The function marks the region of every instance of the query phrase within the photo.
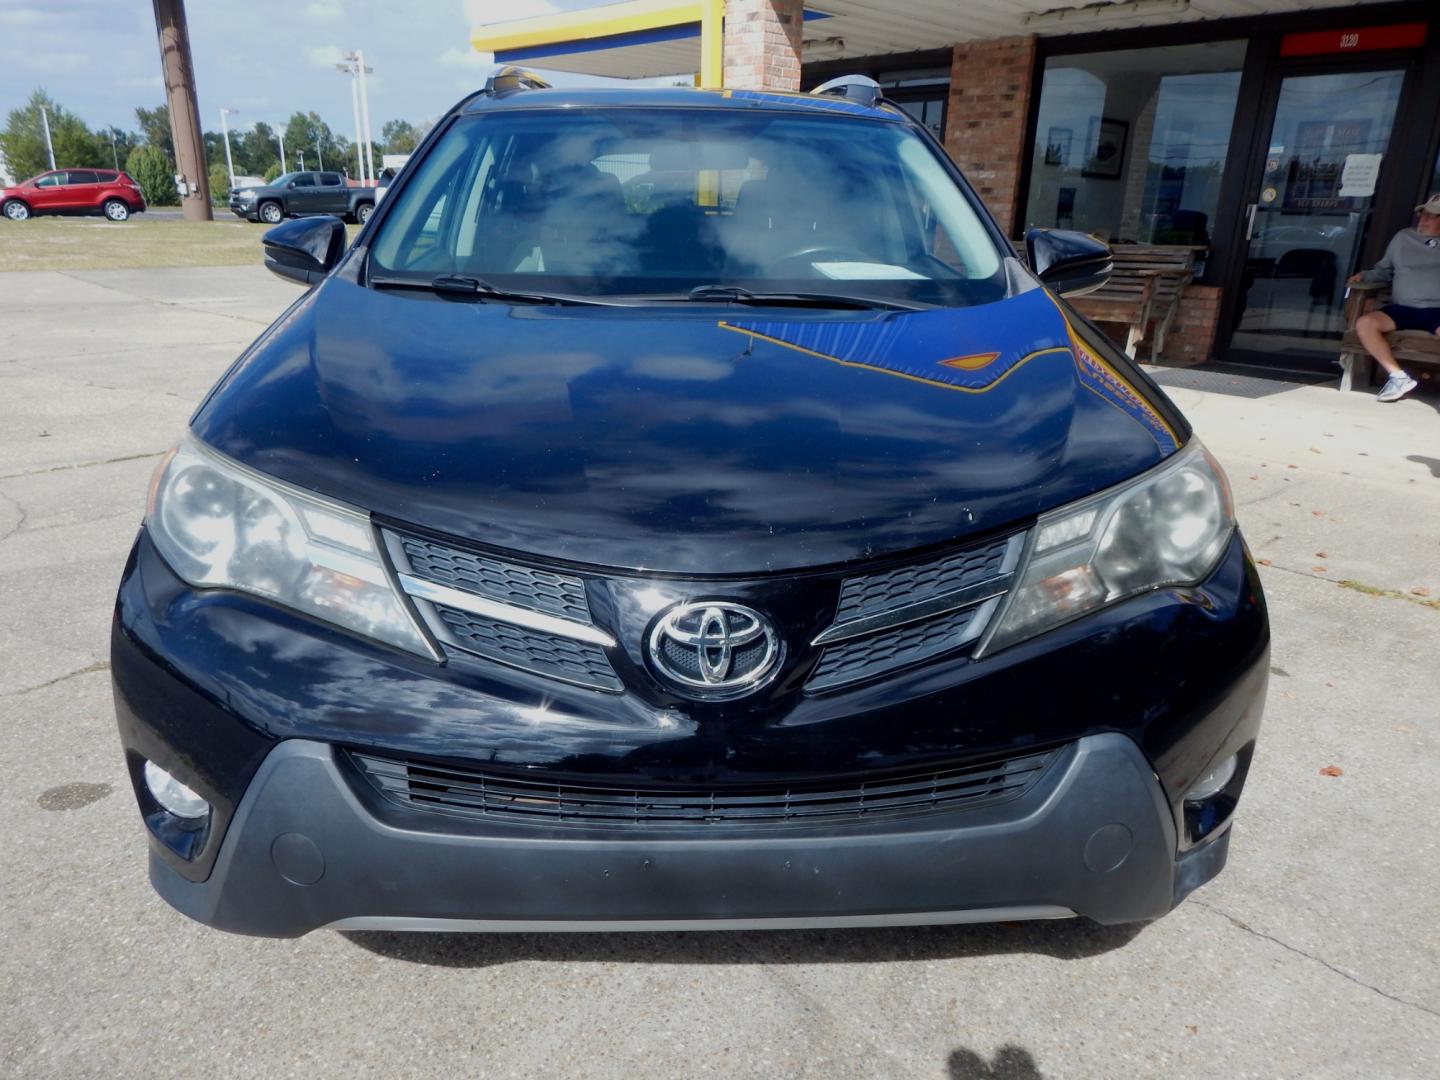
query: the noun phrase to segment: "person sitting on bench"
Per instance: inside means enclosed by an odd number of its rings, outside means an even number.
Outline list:
[[[1393,302],[1360,317],[1355,324],[1356,334],[1367,350],[1388,373],[1389,377],[1377,396],[1379,402],[1396,402],[1419,384],[1399,366],[1384,335],[1395,330],[1419,330],[1440,335],[1440,192],[1415,208],[1420,213],[1416,227],[1402,230],[1392,238],[1381,260],[1371,269],[1352,275],[1348,283],[1390,283]]]

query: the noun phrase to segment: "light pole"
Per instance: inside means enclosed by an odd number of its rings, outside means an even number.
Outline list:
[[[114,161],[115,171],[120,172],[120,167],[118,163],[118,150],[116,145],[115,132],[115,128],[112,126],[109,131],[110,139],[112,146],[112,156]]]
[[[317,138],[315,148],[317,155],[319,170],[324,171],[324,167],[322,147],[322,138],[317,133]]]
[[[373,153],[369,144],[369,121],[364,78],[366,72],[373,72],[373,68],[366,68],[363,63],[363,53],[357,50],[344,56],[345,62],[336,65],[337,70],[352,75],[352,110],[356,134],[357,169],[361,183],[368,183],[373,177]]]
[[[48,120],[48,114],[45,106],[41,105],[40,109],[45,140],[50,170],[55,171],[56,165]]]
[[[303,150],[298,152],[299,159],[298,170],[302,172],[305,170],[304,161]]]
[[[279,145],[280,159],[282,174],[289,172],[287,168],[284,141],[285,125],[278,125],[276,129],[277,139]]]
[[[239,111],[221,107],[220,114],[222,131],[226,160],[229,186],[232,190],[235,185],[235,180],[226,119],[227,115]]]
[[[367,169],[366,178],[367,182],[373,184],[376,177],[373,160],[373,152],[368,104],[368,92],[366,78],[367,69],[364,63],[363,50],[357,50],[355,55],[358,71],[362,122],[364,131],[364,153]]]

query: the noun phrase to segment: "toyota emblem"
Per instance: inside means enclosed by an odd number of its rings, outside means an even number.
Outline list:
[[[751,608],[721,600],[683,604],[667,610],[655,623],[648,638],[649,657],[656,673],[682,693],[695,698],[720,699],[739,697],[761,688],[777,674],[783,648],[769,621]]]

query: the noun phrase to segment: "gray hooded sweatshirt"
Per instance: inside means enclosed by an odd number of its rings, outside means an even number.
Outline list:
[[[1427,237],[1414,228],[1407,228],[1396,234],[1389,244],[1381,260],[1371,269],[1362,273],[1362,280],[1373,283],[1390,283],[1393,303],[1405,306],[1440,309],[1440,237]]]

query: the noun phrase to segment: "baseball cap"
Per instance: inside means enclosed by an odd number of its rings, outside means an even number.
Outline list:
[[[1430,195],[1427,201],[1415,207],[1416,211],[1440,215],[1440,192]]]

